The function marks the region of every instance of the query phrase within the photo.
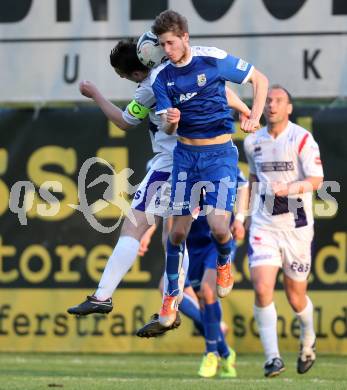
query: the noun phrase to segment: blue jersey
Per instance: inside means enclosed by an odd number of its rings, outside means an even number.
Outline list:
[[[241,59],[228,55],[225,51],[211,47],[191,47],[192,58],[189,63],[183,66],[176,66],[168,61],[152,71],[151,82],[156,99],[156,114],[165,113],[168,108],[174,107],[180,110],[181,116],[177,131],[178,135],[190,138],[211,138],[222,134],[234,132],[232,113],[227,103],[225,88],[225,82],[229,81],[240,84],[248,80],[254,67]]]

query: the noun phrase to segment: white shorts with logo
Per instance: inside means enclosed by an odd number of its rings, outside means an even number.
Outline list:
[[[299,281],[303,281],[307,280],[311,267],[311,249],[313,237],[313,226],[308,226],[289,231],[282,231],[268,230],[257,227],[251,227],[249,239],[249,246],[248,250],[249,264],[250,268],[265,265],[271,265],[281,267],[285,275],[294,280]]]
[[[166,218],[170,213],[170,200],[172,177],[172,154],[166,153],[158,153],[150,162],[150,168],[145,177],[140,184],[134,196],[131,206],[130,208]]]

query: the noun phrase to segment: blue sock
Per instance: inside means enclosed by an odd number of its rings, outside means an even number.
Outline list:
[[[218,242],[217,242],[213,236],[211,236],[215,245],[217,249],[218,255],[217,262],[218,264],[223,266],[224,265],[229,261],[230,261],[230,256],[232,248],[233,243],[233,239],[231,237],[226,243],[222,244]]]
[[[203,321],[204,319],[205,338],[206,344],[206,353],[212,352],[218,354],[217,345],[218,339],[220,335],[220,323],[217,317],[216,306],[219,302],[216,302],[212,304],[205,304],[204,316]]]
[[[184,244],[178,245],[173,245],[169,238],[167,241],[167,252],[166,267],[166,271],[168,279],[168,293],[171,295],[177,296],[179,293],[178,278],[179,280],[179,267],[183,265],[180,262],[180,256],[183,260],[184,248]]]
[[[193,300],[189,295],[185,294],[184,293],[183,299],[179,306],[179,310],[184,314],[193,320],[195,326],[199,331],[203,336],[204,334],[204,329],[202,321],[200,309],[198,303]]]
[[[221,320],[222,318],[222,314],[221,305],[219,301],[215,302],[217,304],[215,309],[216,311],[216,315],[218,319],[219,323],[219,334],[217,344],[217,349],[219,354],[222,358],[226,358],[228,357],[230,353],[228,344],[227,344],[223,333],[220,327]]]

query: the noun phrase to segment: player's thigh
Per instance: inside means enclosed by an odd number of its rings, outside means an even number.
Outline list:
[[[279,268],[282,266],[282,257],[277,238],[277,232],[269,231],[255,227],[256,228],[251,228],[249,239],[248,255],[251,279],[256,295],[265,296],[271,295],[274,289]]]
[[[122,227],[121,232],[121,236],[130,236],[136,239],[140,240],[143,235],[148,229],[151,225],[150,226],[149,221],[152,217],[154,222],[156,217],[152,215],[151,218],[144,212],[137,210],[133,209],[129,212],[132,212],[132,216],[131,220],[127,215],[125,218]]]
[[[282,232],[281,243],[284,261],[283,262],[283,271],[286,276],[291,279],[300,282],[306,281],[309,275],[311,269],[312,251],[313,229],[312,227],[305,227],[303,228],[299,228],[292,231]]]
[[[171,182],[171,172],[167,171],[159,171],[151,169],[146,175],[140,184],[134,196],[131,206],[132,209],[146,213],[149,215],[157,215],[162,217],[167,216],[170,204]],[[150,223],[154,223],[151,220]]]

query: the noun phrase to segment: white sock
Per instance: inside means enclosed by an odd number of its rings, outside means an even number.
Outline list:
[[[315,340],[315,334],[313,320],[313,306],[312,302],[308,296],[306,296],[307,304],[304,310],[299,313],[295,313],[299,321],[300,325],[300,340],[304,347],[311,347]]]
[[[277,327],[277,314],[275,306],[273,302],[271,304],[265,307],[260,307],[254,306],[254,316],[257,323],[261,341],[263,346],[266,362],[270,361],[276,357],[280,357],[278,346]]]
[[[140,243],[137,239],[129,236],[121,236],[118,241],[111,255],[108,260],[97,289],[94,295],[100,300],[104,300],[112,297],[113,293],[125,275],[134,263],[136,259]]]

